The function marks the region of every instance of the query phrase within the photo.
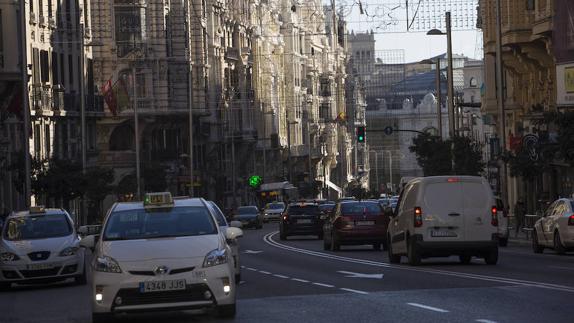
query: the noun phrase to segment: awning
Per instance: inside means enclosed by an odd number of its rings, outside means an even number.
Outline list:
[[[295,188],[292,184],[287,181],[283,181],[285,182],[278,182],[263,184],[260,187],[259,191],[262,192],[277,191],[287,189],[291,189]]]
[[[331,180],[327,180],[326,179],[325,184],[336,191],[340,194],[344,193],[343,192],[343,190],[335,184],[330,181]]]

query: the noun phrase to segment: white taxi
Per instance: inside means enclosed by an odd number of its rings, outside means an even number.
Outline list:
[[[107,214],[100,236],[87,236],[82,241],[83,246],[94,249],[92,268],[93,272],[93,322],[106,322],[112,314],[150,311],[215,308],[220,317],[234,317],[236,310],[236,297],[233,259],[226,239],[232,240],[242,235],[241,228],[227,228],[225,234],[220,234],[218,225],[205,200],[197,198],[173,199],[169,193],[152,193],[146,195],[144,202],[115,203]]]
[[[86,274],[84,264],[84,251],[80,246],[80,240],[74,228],[73,221],[67,212],[61,209],[47,209],[39,207],[31,207],[29,211],[15,212],[8,216],[3,227],[0,243],[0,288],[8,289],[14,284],[60,281],[73,277],[78,284],[86,284]]]

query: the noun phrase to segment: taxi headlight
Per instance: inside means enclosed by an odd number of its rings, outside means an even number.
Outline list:
[[[106,256],[100,256],[95,259],[94,268],[95,271],[113,273],[122,273],[122,271],[118,263],[113,258]]]
[[[20,257],[17,255],[13,253],[9,252],[4,252],[0,254],[0,261],[4,262],[8,262],[20,260]]]
[[[226,249],[221,250],[217,249],[215,249],[207,254],[205,258],[203,263],[203,267],[208,267],[215,266],[227,263],[228,259],[228,257]]]
[[[79,249],[78,247],[69,247],[62,250],[59,255],[61,257],[66,257],[71,256],[76,254]]]

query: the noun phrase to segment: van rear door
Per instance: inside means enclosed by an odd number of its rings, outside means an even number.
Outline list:
[[[483,241],[492,239],[492,234],[497,232],[498,228],[491,224],[492,216],[492,207],[496,205],[490,188],[487,183],[480,178],[463,178],[461,180],[466,228],[465,236],[468,241]]]
[[[423,185],[423,204],[421,208],[423,220],[423,236],[425,241],[465,241],[464,219],[463,212],[463,194],[460,182],[443,177],[438,178],[427,181]]]

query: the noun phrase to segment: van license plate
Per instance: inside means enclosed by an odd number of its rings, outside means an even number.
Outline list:
[[[356,225],[361,226],[371,226],[375,224],[375,221],[358,221],[357,220]]]
[[[312,220],[308,219],[300,219],[302,220],[297,220],[297,223],[300,224],[311,224],[312,222]]]
[[[167,291],[180,290],[186,290],[186,282],[184,278],[179,280],[154,281],[144,282],[140,283],[140,293],[155,292]]]
[[[455,232],[449,231],[431,231],[431,237],[457,237],[457,235]]]

